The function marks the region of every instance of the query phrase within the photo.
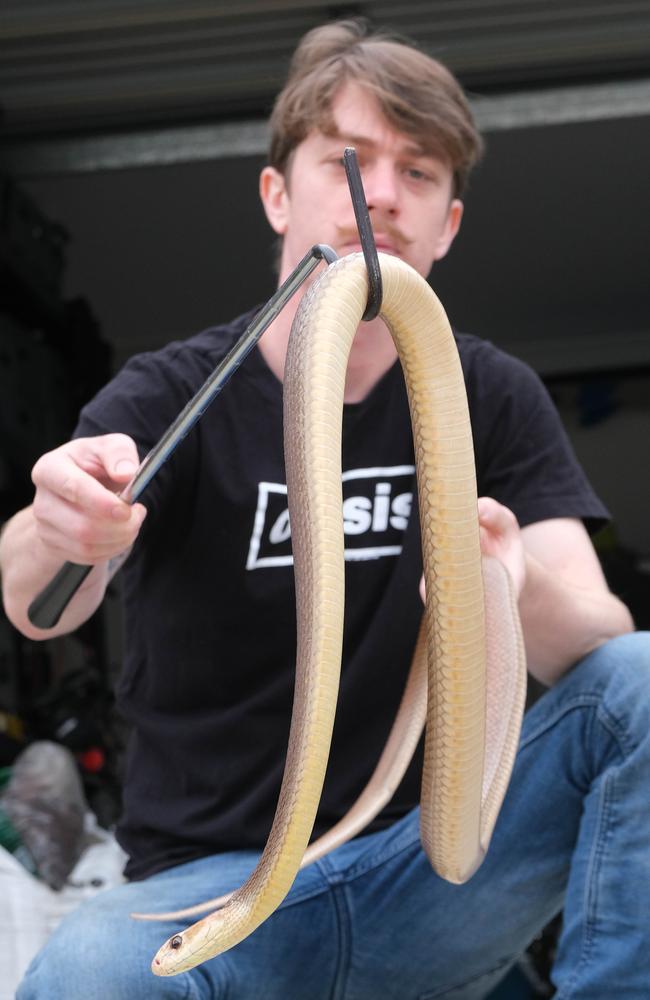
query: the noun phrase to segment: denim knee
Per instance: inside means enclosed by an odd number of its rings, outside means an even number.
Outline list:
[[[129,919],[128,914],[117,911],[97,897],[87,904],[83,904],[64,919],[30,965],[16,994],[16,1000],[101,1000],[108,995],[114,1000],[138,997],[188,997],[187,985],[175,979],[160,980],[151,973],[150,964],[155,948],[149,928]],[[164,933],[158,924],[157,935],[162,943]]]
[[[610,684],[613,680],[613,675],[616,674],[616,686],[629,686],[639,691],[648,691],[650,684],[650,632],[641,631],[625,634],[609,640],[586,657],[584,662],[590,662],[590,670],[602,672],[604,679]]]
[[[635,666],[639,671],[647,675],[650,671],[650,632],[642,631],[637,631],[618,636],[609,640],[595,650],[585,658],[600,662],[611,662],[616,666]]]
[[[549,732],[563,719],[575,719],[573,727],[562,727],[557,730],[559,741],[566,741],[566,750],[577,762],[591,761],[591,773],[599,773],[609,760],[612,764],[646,748],[650,754],[650,632],[637,632],[620,636],[608,641],[582,659],[539,699],[525,715],[520,750],[534,744],[544,733]]]
[[[598,713],[602,722],[610,728],[621,744],[623,752],[630,752],[640,743],[648,739],[650,732],[650,632],[634,632],[611,639],[583,659],[561,684],[565,684],[569,693],[579,689],[584,695],[592,692],[600,699]]]

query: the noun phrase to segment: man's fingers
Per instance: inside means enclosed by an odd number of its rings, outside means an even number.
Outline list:
[[[110,485],[118,486],[129,481],[137,469],[137,452],[134,442],[124,435],[114,434],[95,439],[79,439],[43,456],[36,464],[32,472],[32,479],[36,487],[57,495],[71,505],[99,517],[110,517],[119,521],[127,521],[130,517],[129,505],[117,497]]]
[[[501,513],[505,508],[495,500],[489,497],[480,497],[478,500],[478,514],[479,520],[482,524],[489,525],[496,524]]]
[[[93,438],[77,439],[64,447],[70,450],[71,455],[86,472],[102,481],[118,486],[128,482],[135,474],[139,465],[139,457],[135,443],[128,435],[113,433]]]
[[[135,474],[139,465],[139,458],[136,446],[132,439],[125,435],[114,433],[92,440],[95,446],[101,448],[101,458],[108,474],[115,482],[128,482]]]
[[[131,547],[136,539],[147,511],[141,503],[130,507],[125,506],[129,516],[129,521],[116,523],[112,518],[94,518],[77,507],[73,507],[47,491],[40,491],[33,503],[39,537],[48,548],[62,554],[70,561],[89,564],[110,558]]]
[[[76,439],[41,457],[31,471],[36,490],[32,507],[39,538],[46,547],[71,562],[90,564],[109,559],[131,548],[140,530],[146,511],[142,504],[129,504],[116,494],[133,476],[138,467],[138,456],[135,443],[125,435],[113,434],[96,438]]]
[[[497,557],[508,570],[514,583],[517,595],[522,591],[526,570],[523,546],[519,525],[515,514],[507,507],[490,497],[480,497],[478,503],[480,543],[483,554]]]
[[[128,515],[128,506],[95,478],[86,472],[67,454],[59,454],[56,459],[45,456],[37,462],[32,473],[32,480],[37,488],[59,497],[72,507],[81,509],[95,516],[112,517],[114,510],[116,519],[125,519]]]
[[[503,533],[518,528],[518,523],[516,517],[510,509],[497,501],[490,497],[480,497],[478,500],[478,513],[479,523],[482,527]]]

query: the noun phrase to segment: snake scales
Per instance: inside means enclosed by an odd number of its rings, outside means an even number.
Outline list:
[[[399,258],[379,254],[384,288],[381,315],[394,337],[407,385],[415,449],[427,604],[407,688],[388,742],[371,782],[348,815],[308,850],[328,759],[339,680],[343,630],[344,584],[341,472],[341,414],[348,354],[367,301],[367,273],[361,253],[337,260],[303,298],[292,328],[284,380],[287,481],[294,559],[298,626],[295,692],[286,766],[273,825],[260,861],[246,883],[225,899],[226,903],[162,945],[151,964],[156,975],[172,975],[189,969],[239,943],[273,913],[289,891],[299,868],[356,833],[386,804],[409,762],[427,716],[421,804],[421,840],[436,873],[453,883],[467,880],[483,859],[508,781],[516,750],[525,694],[525,659],[516,605],[507,572],[495,559],[481,559],[476,505],[477,500],[472,438],[463,378],[455,342],[442,306],[426,282]],[[149,920],[191,915],[225,902],[221,898],[171,914],[136,915]]]

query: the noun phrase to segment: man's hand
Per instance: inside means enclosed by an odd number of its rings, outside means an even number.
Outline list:
[[[526,575],[526,564],[524,548],[521,532],[517,519],[511,510],[490,497],[480,497],[478,501],[478,511],[481,553],[499,559],[509,572],[513,583],[515,593],[518,597],[524,586]],[[424,577],[419,585],[423,603],[425,600],[425,590]]]
[[[102,601],[110,575],[109,561],[128,553],[138,534],[146,512],[142,504],[130,505],[115,494],[132,479],[139,465],[136,444],[126,435],[111,434],[72,441],[42,456],[34,466],[32,477],[36,490],[33,504],[14,515],[4,526],[0,535],[0,572],[5,611],[12,624],[30,639],[43,639],[71,632],[89,618]],[[57,623],[52,629],[38,629],[29,621],[28,609],[32,600],[50,581],[65,561],[94,566]]]
[[[526,579],[526,564],[524,546],[520,528],[516,517],[510,509],[489,497],[480,497],[478,501],[478,510],[481,551],[483,555],[497,557],[508,570],[517,596],[521,593]]]
[[[137,536],[146,513],[143,504],[130,505],[115,494],[130,481],[138,468],[138,454],[134,441],[125,435],[110,434],[99,437],[74,440],[42,456],[33,468],[32,477],[36,490],[32,507],[37,537],[47,550],[61,559],[90,565],[106,561],[131,547]]]
[[[483,555],[497,557],[508,569],[517,595],[529,672],[544,684],[550,686],[579,660],[609,639],[633,630],[634,625],[628,609],[609,589],[598,560],[584,525],[577,518],[557,518],[536,522],[521,529],[513,512],[492,498],[482,496],[478,502],[480,544]],[[419,585],[423,601],[425,596],[423,579]]]

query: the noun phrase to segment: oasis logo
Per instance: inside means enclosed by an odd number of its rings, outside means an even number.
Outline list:
[[[401,537],[408,524],[412,506],[415,469],[412,464],[351,470],[342,475],[343,497],[343,524],[346,560],[365,560],[400,554],[401,550]],[[291,565],[293,561],[286,485],[261,481],[258,488],[258,501],[247,561],[247,569]]]

